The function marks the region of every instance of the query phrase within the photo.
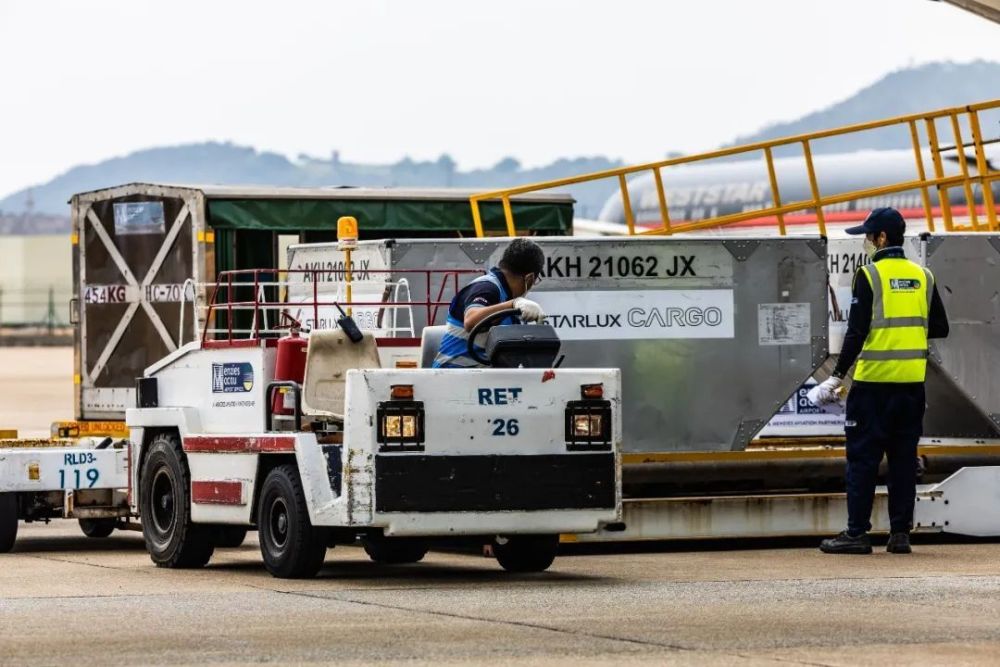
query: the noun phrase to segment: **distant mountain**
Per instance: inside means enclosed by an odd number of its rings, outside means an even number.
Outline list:
[[[744,144],[880,119],[985,101],[1000,97],[1000,63],[977,61],[969,64],[933,63],[892,72],[843,101],[793,121],[771,124],[754,133],[736,137],[728,146]],[[908,127],[902,126],[877,130],[818,141],[812,147],[814,152],[850,152],[862,149],[895,149],[911,147]],[[993,137],[1000,135],[1000,113],[993,111],[981,115],[980,120],[984,134]],[[941,145],[953,143],[950,125],[941,122],[938,129]],[[971,139],[968,128],[963,126],[965,142]],[[921,137],[925,136],[920,126]]]
[[[622,163],[602,157],[584,157],[558,160],[546,166],[525,170],[515,158],[505,158],[489,169],[459,171],[447,154],[434,161],[415,161],[407,157],[391,165],[371,165],[343,162],[335,152],[328,160],[301,155],[295,162],[282,155],[227,143],[210,142],[142,150],[92,165],[77,166],[46,183],[14,193],[0,200],[0,229],[13,229],[31,203],[36,213],[68,216],[67,202],[72,194],[135,181],[199,184],[259,184],[302,187],[338,185],[366,186],[459,187],[490,189],[564,177],[569,175],[614,168]],[[569,189],[578,198],[577,215],[595,217],[610,188],[605,182]]]
[[[416,161],[406,158],[388,166],[343,162],[335,151],[328,159],[300,155],[295,161],[279,154],[227,143],[211,142],[143,150],[96,164],[77,166],[48,182],[0,199],[0,232],[68,231],[68,200],[71,194],[133,181],[304,186],[327,186],[331,185],[498,188],[613,168],[622,162],[602,157],[563,158],[543,167],[525,170],[515,158],[505,158],[491,168],[460,172],[448,154],[432,161]],[[754,133],[735,138],[733,145],[813,131],[903,114],[971,103],[1000,97],[1000,63],[979,61],[968,64],[935,63],[892,72],[848,99],[793,121],[772,124]],[[812,149],[817,153],[909,147],[910,138],[905,126],[816,142]],[[576,212],[579,217],[595,217],[615,185],[607,180],[566,188],[578,201]],[[1000,136],[1000,113],[982,114],[983,132],[988,137]],[[951,142],[951,131],[943,123],[940,127],[942,145]],[[25,216],[30,201],[37,216]],[[966,127],[964,139],[970,138]]]

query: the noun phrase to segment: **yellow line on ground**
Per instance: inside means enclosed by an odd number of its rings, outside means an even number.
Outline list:
[[[627,453],[622,455],[623,464],[677,463],[698,462],[742,462],[818,458],[835,458],[844,456],[844,446],[830,446],[826,447],[802,447],[797,449],[757,450],[715,452],[669,452]],[[961,455],[1000,455],[1000,445],[984,445],[980,444],[960,445],[935,444],[918,446],[918,454],[928,456]]]

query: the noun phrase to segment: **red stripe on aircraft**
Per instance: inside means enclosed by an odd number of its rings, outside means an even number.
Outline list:
[[[870,211],[866,210],[855,210],[852,211],[824,212],[824,219],[828,223],[864,221]],[[778,222],[776,216],[770,216],[722,225],[726,227],[758,227],[777,226]],[[805,214],[798,213],[784,215],[785,225],[804,225],[817,223],[817,216],[813,213]],[[921,207],[898,209],[904,218],[916,221],[925,219],[925,210]],[[985,206],[980,205],[975,207],[980,227],[985,229],[987,225],[986,210]],[[968,206],[952,205],[951,210],[952,217],[963,217],[968,215]],[[636,225],[649,229],[654,229],[662,226],[659,221],[651,220],[638,221]],[[931,213],[936,223],[941,223],[942,211],[940,207],[932,207]],[[671,224],[680,226],[700,222],[703,220],[677,220],[672,219]]]

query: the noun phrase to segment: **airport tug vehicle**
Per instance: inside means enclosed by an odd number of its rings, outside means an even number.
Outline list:
[[[429,369],[442,327],[426,327],[419,352],[425,360],[421,368],[381,368],[376,338],[345,315],[330,329],[268,337],[255,330],[247,337],[192,341],[147,369],[137,384],[137,406],[125,413],[130,432],[130,505],[140,517],[151,560],[163,567],[195,567],[207,564],[220,536],[257,529],[264,566],[276,577],[311,577],[320,570],[328,547],[360,541],[373,561],[384,563],[418,562],[435,540],[489,545],[502,568],[516,572],[544,571],[554,561],[560,533],[588,533],[620,521],[620,372],[616,369],[557,369],[560,343],[555,331],[547,325],[496,326],[489,331],[485,347],[468,346],[488,367],[473,369]],[[500,319],[491,316],[474,334]]]

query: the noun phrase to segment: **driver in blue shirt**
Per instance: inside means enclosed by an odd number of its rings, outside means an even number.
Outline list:
[[[439,368],[464,368],[481,367],[479,363],[470,356],[467,349],[469,333],[480,321],[493,314],[504,310],[515,309],[520,311],[520,317],[509,316],[500,321],[501,325],[543,321],[544,314],[539,304],[524,297],[526,293],[540,282],[544,263],[544,253],[537,244],[526,238],[515,238],[506,249],[498,265],[460,290],[451,301],[446,322],[446,329],[432,367]],[[481,353],[487,336],[485,332],[478,336],[475,345]]]

